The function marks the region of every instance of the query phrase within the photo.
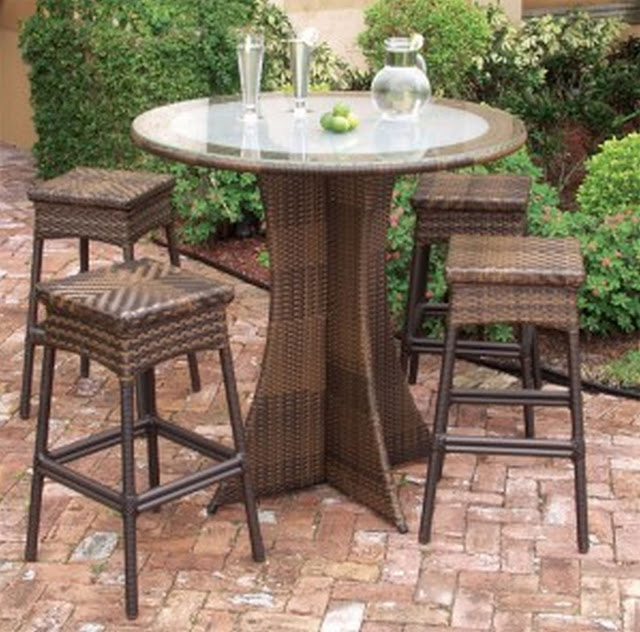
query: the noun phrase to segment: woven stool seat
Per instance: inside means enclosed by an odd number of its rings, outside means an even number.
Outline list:
[[[166,263],[142,259],[39,284],[36,295],[46,308],[46,317],[42,324],[43,364],[25,559],[32,561],[36,559],[44,477],[49,477],[122,513],[124,537],[126,613],[132,619],[138,614],[136,543],[136,520],[139,513],[233,476],[240,478],[254,560],[264,560],[264,550],[259,528],[255,499],[246,464],[244,435],[227,332],[226,307],[233,297],[232,289]],[[213,349],[219,352],[234,442],[233,449],[160,418],[156,408],[154,366],[160,362],[203,349]],[[47,447],[56,350],[66,350],[80,353],[112,370],[119,377],[121,402],[121,425],[53,449]],[[215,463],[190,474],[161,483],[158,444],[158,436],[211,458]],[[117,445],[121,445],[122,473],[121,490],[116,490],[67,466],[68,462]],[[136,485],[134,439],[141,436],[147,440],[149,486],[141,492]],[[138,419],[134,418],[134,383],[137,389]]]
[[[227,336],[225,307],[234,298],[231,288],[211,283],[208,279],[186,272],[167,263],[141,259],[63,279],[38,284],[37,292],[38,300],[46,306],[48,314],[44,329],[44,341],[62,349],[87,354],[120,375],[130,375],[184,351],[194,351],[203,348],[217,348],[224,345]]]
[[[446,265],[446,277],[448,282],[463,283],[487,283],[501,285],[530,285],[580,287],[584,281],[585,275],[579,243],[572,239],[529,237],[495,237],[489,240],[479,240],[475,236],[457,235],[451,238],[455,241],[456,246],[451,252]]]
[[[577,292],[585,276],[579,245],[576,239],[544,239],[539,237],[455,235],[450,239],[446,268],[446,279],[450,293],[450,299],[432,442],[419,537],[421,542],[427,542],[430,538],[437,482],[441,476],[445,453],[451,452],[561,457],[571,459],[574,466],[578,548],[582,553],[588,550],[586,478],[579,353],[579,316],[577,306]],[[459,329],[466,324],[512,323],[523,326],[526,335],[520,351],[521,355],[524,388],[499,390],[454,388],[453,377]],[[452,404],[522,405],[525,411],[525,437],[470,436],[447,432],[449,409]],[[543,391],[533,376],[532,334],[535,324],[566,331],[568,343],[569,388],[564,390]],[[531,408],[538,405],[569,407],[571,419],[571,437],[566,439],[544,439],[535,436]],[[493,343],[485,349],[485,353],[506,356],[512,349],[509,344]]]
[[[410,383],[416,383],[419,353],[442,352],[442,341],[423,335],[421,329],[426,317],[443,317],[449,308],[447,303],[436,303],[425,298],[428,283],[429,261],[432,245],[447,244],[452,235],[461,234],[488,235],[524,235],[526,231],[526,216],[531,180],[525,176],[506,174],[485,175],[439,172],[422,176],[411,200],[416,217],[413,252],[407,301],[402,337],[402,364]],[[476,355],[483,352],[482,344],[476,342],[466,346],[465,352]]]
[[[505,174],[485,175],[438,172],[422,176],[411,200],[416,216],[415,242],[420,245],[446,242],[454,234],[462,233],[495,235],[524,234],[526,226],[526,217],[525,213],[529,199],[530,179],[525,176]]]
[[[535,237],[495,237],[479,239],[475,236],[458,235],[452,237],[446,271],[447,284],[456,284],[456,293],[451,295],[450,308],[456,302],[450,322],[457,325],[503,322],[527,323],[562,329],[579,326],[575,292],[584,280],[585,273],[578,243],[572,239],[550,239]]]
[[[171,194],[175,181],[172,176],[142,172],[78,167],[57,177],[37,184],[28,191],[28,198],[34,202],[35,211],[35,235],[42,238],[86,237],[124,247],[135,242],[151,230],[164,226],[172,222]]]
[[[38,324],[37,304],[34,287],[40,282],[44,240],[58,238],[80,238],[80,271],[85,272],[89,269],[89,240],[96,240],[122,247],[124,261],[134,260],[134,243],[152,230],[161,229],[165,231],[171,264],[179,266],[179,256],[175,242],[171,196],[176,181],[172,176],[139,171],[114,170],[98,168],[77,167],[59,176],[37,183],[29,189],[28,196],[34,205],[34,237],[31,279],[21,394],[20,413],[23,418],[29,417],[35,345],[40,343],[42,331]],[[188,357],[193,391],[199,390],[200,382],[195,354]],[[81,375],[86,377],[90,371],[87,359],[83,355],[81,363]]]

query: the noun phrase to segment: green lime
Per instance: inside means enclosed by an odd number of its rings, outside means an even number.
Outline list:
[[[333,127],[333,116],[331,112],[327,112],[322,115],[320,119],[320,123],[323,129],[330,131],[332,131]]]
[[[333,115],[336,116],[347,117],[351,110],[350,106],[342,102],[338,102],[340,103],[335,104],[333,108]]]
[[[347,115],[347,120],[349,124],[349,128],[350,130],[354,129],[358,126],[359,122],[359,118],[358,117],[355,113],[351,112]]]
[[[332,121],[332,125],[331,129],[335,132],[342,133],[350,130],[350,126],[349,122],[347,118],[343,116],[335,116],[334,114]]]

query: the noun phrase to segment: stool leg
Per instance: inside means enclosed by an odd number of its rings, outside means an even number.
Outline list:
[[[121,429],[122,443],[121,447],[123,504],[121,508],[123,521],[123,530],[125,565],[125,590],[126,612],[127,617],[131,619],[136,617],[138,613],[137,552],[136,532],[137,506],[135,478],[134,438],[133,427],[134,420],[133,413],[134,398],[133,393],[133,381],[129,378],[121,378],[120,383],[121,409]]]
[[[180,258],[177,246],[173,222],[165,226],[165,232],[169,254],[171,264],[177,267],[180,267]],[[201,383],[198,366],[196,352],[189,352],[187,356],[189,370],[191,383],[191,388],[193,392],[199,392],[201,389]]]
[[[419,542],[424,544],[430,540],[433,514],[435,506],[436,487],[438,481],[441,476],[445,453],[445,447],[444,443],[448,421],[450,393],[453,382],[453,372],[455,360],[455,350],[457,335],[457,329],[452,326],[448,326],[445,339],[442,362],[442,366],[438,390],[434,428],[431,444],[431,451],[428,468],[419,533]]]
[[[123,261],[128,262],[133,261],[135,256],[134,248],[134,244],[129,243],[122,246],[123,256]]]
[[[89,239],[85,237],[81,237],[79,241],[79,249],[80,271],[86,273],[89,269]],[[80,376],[84,378],[89,377],[89,358],[85,355],[81,355],[80,360]]]
[[[228,345],[220,349],[219,353],[232,430],[236,452],[243,455],[242,472],[242,483],[245,509],[249,531],[253,558],[257,563],[265,560],[264,546],[260,530],[255,496],[246,460],[246,448],[244,438],[244,433],[234,373],[231,353]]]
[[[522,385],[524,389],[535,389],[534,366],[534,361],[533,356],[534,352],[533,345],[535,344],[534,329],[533,325],[522,325],[520,329],[520,358],[522,381]],[[526,438],[534,438],[535,433],[534,426],[534,407],[531,405],[523,405]]]
[[[413,250],[407,301],[405,312],[401,353],[401,365],[404,372],[408,372],[408,381],[411,385],[416,383],[419,358],[419,354],[410,348],[410,337],[417,334],[421,325],[421,321],[419,305],[424,301],[426,291],[430,248],[426,246],[415,246]]]
[[[580,371],[579,333],[577,329],[573,329],[568,332],[569,354],[570,404],[572,427],[572,438],[575,446],[573,455],[577,532],[578,548],[581,553],[586,553],[589,548],[586,480],[585,449]]]
[[[35,561],[37,557],[38,540],[44,480],[44,476],[40,470],[40,456],[46,453],[48,444],[49,424],[52,389],[55,361],[55,348],[45,344],[43,354],[40,395],[33,463],[33,476],[32,480],[28,520],[28,527],[25,551],[25,561]]]
[[[147,441],[148,464],[149,472],[149,484],[150,488],[157,487],[160,483],[159,456],[158,444],[157,413],[155,392],[155,372],[152,367],[146,371],[138,378],[136,383],[138,388],[139,396],[141,400],[142,418],[147,418],[148,424],[146,433]]]
[[[20,398],[20,416],[23,420],[30,416],[30,402],[32,387],[35,349],[34,330],[37,325],[37,316],[38,306],[36,296],[36,286],[41,277],[43,248],[44,240],[34,237],[33,245],[29,295],[28,303],[26,329],[24,347],[22,380]]]
[[[538,340],[537,330],[535,326],[532,326],[532,352],[531,356],[533,371],[534,389],[541,390],[543,383]]]

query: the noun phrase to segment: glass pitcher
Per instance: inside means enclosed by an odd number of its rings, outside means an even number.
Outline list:
[[[389,119],[414,118],[420,109],[431,97],[431,88],[426,72],[426,64],[422,56],[419,52],[423,44],[423,37],[418,34],[411,37],[393,37],[385,40],[385,65],[375,76],[371,86],[373,102],[384,118]]]

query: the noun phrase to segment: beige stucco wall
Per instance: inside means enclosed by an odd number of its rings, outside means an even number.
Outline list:
[[[32,13],[35,6],[35,0],[0,0],[0,140],[26,148],[30,147],[36,138],[31,117],[31,108],[29,102],[29,84],[26,67],[23,63],[20,54],[18,44],[18,23]]]

